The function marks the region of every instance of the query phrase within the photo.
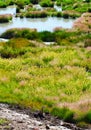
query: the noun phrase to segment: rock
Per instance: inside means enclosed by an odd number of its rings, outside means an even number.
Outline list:
[[[46,129],[50,129],[50,126],[48,125],[46,125]]]
[[[33,130],[40,130],[37,128],[33,128]]]
[[[9,124],[4,124],[4,126],[0,126],[0,129],[3,130],[48,130],[46,129],[55,130],[82,130],[80,129],[76,129],[78,128],[73,125],[69,123],[61,122],[62,121],[57,118],[52,117],[49,113],[47,113],[45,114],[42,109],[42,111],[38,111],[35,113],[31,112],[30,113],[28,109],[27,112],[24,108],[24,110],[18,107],[16,108],[15,109],[13,105],[13,110],[11,106],[11,110],[9,106],[10,105],[1,104],[0,105],[0,116],[1,120],[3,118],[9,121]],[[37,118],[34,118],[35,117]]]

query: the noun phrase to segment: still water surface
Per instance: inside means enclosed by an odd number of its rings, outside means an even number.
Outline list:
[[[46,31],[44,30],[49,31],[53,31],[53,29],[57,27],[68,28],[72,28],[73,24],[75,20],[73,19],[67,19],[54,17],[40,18],[21,18],[17,17],[17,19],[14,15],[16,14],[16,8],[15,6],[11,6],[3,9],[0,9],[0,14],[13,14],[13,19],[12,21],[8,23],[4,23],[0,24],[0,34],[4,32],[8,29],[13,28],[36,28],[38,32],[39,31]]]

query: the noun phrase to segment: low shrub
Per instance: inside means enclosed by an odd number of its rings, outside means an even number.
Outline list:
[[[0,54],[1,52],[1,57],[4,58],[15,58],[19,56],[24,55],[26,51],[23,49],[12,49],[12,47],[7,47],[9,46],[5,47],[1,50]]]
[[[2,1],[0,1],[0,8],[4,8],[8,6],[7,5],[6,2]]]
[[[84,128],[82,129],[87,128],[88,128],[88,126],[84,121],[80,121],[82,122],[77,123],[77,127]]]
[[[63,12],[62,14],[63,18],[67,18],[68,19],[69,18],[69,14],[67,12]]]
[[[71,122],[69,121],[74,122],[74,112],[70,110],[69,109],[64,107],[65,108],[53,108],[52,112],[51,113],[56,116],[60,117],[62,119],[67,122]]]
[[[47,42],[51,42],[55,41],[55,38],[54,33],[47,31],[42,31],[44,32],[39,32],[39,39],[41,39],[43,41]]]
[[[57,12],[57,16],[56,14],[57,17],[62,17],[62,12]]]
[[[71,122],[69,121],[74,122],[74,112],[70,110],[68,110],[65,114],[63,120],[67,122]]]
[[[56,1],[57,3],[56,2],[57,6],[60,6],[62,2],[59,0]]]
[[[18,7],[19,5],[19,8],[24,9],[24,6],[30,3],[29,0],[21,0],[23,1],[19,0],[16,0],[15,3]]]
[[[4,15],[0,15],[0,23],[5,23],[10,21],[11,19],[12,21],[12,15],[10,14],[2,14]]]
[[[29,46],[30,43],[29,40],[28,40],[24,38],[14,38],[10,40],[5,44],[8,46],[14,48],[20,48],[24,47]]]
[[[91,13],[91,8],[88,8],[88,12]]]
[[[0,119],[0,125],[10,124],[9,123],[9,121],[7,119],[1,118]]]
[[[10,5],[14,5],[15,3],[15,1],[13,0],[9,0],[8,3]]]
[[[37,33],[36,29],[20,28],[12,28],[14,29],[10,29],[5,32],[0,36],[3,38],[9,39],[12,38],[23,37],[24,38],[31,39],[31,40],[36,38],[37,40],[38,35],[37,37]]]
[[[80,120],[80,122],[88,123],[91,124],[91,110],[89,111],[83,115],[81,116],[79,120]]]
[[[84,43],[84,47],[86,47],[91,46],[91,39],[86,39]]]
[[[41,6],[44,7],[53,7],[54,5],[54,3],[50,0],[42,0],[40,3]]]
[[[42,18],[47,17],[47,12],[45,11],[29,11],[31,12],[27,12],[25,15],[25,17],[30,18]]]
[[[20,7],[18,5],[16,8],[16,13],[20,13]]]
[[[25,51],[24,47],[26,47],[30,45],[32,46],[32,45],[29,41],[29,40],[22,38],[17,38],[15,39],[15,38],[8,41],[9,42],[3,43],[5,44],[1,46],[3,46],[1,50],[0,51],[1,57],[6,58],[16,58],[17,56],[25,54],[26,51]]]
[[[68,9],[67,11],[63,11],[62,14],[63,18],[70,18],[68,17],[74,18],[82,16],[81,15],[79,12],[72,10],[69,11]]]
[[[39,0],[31,0],[29,1],[33,4],[38,4]]]

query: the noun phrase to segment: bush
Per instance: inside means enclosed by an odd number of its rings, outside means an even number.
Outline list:
[[[16,0],[15,2],[18,7],[19,5],[19,8],[23,9],[26,4],[29,4],[29,0]]]
[[[18,5],[16,8],[16,13],[20,13],[20,7]]]
[[[85,116],[85,120],[86,122],[91,124],[91,111],[89,111]]]
[[[84,48],[85,47],[91,46],[91,39],[86,39],[84,44]]]
[[[17,38],[15,39],[16,38],[12,39],[9,41],[5,43],[4,44],[1,50],[0,49],[1,53],[0,51],[1,57],[6,58],[16,58],[17,56],[25,54],[26,51],[25,51],[24,47],[26,47],[32,44],[29,42],[29,40],[22,38]]]
[[[57,12],[57,16],[56,14],[57,17],[62,17],[62,12]]]
[[[44,7],[53,7],[54,5],[52,1],[50,0],[42,0],[40,3],[41,6]]]
[[[13,0],[9,0],[8,4],[10,5],[14,5],[15,3],[15,1]]]
[[[90,123],[91,125],[91,110],[89,111],[85,114],[85,115],[80,118],[80,121],[84,121],[86,123]]]
[[[7,5],[6,2],[2,1],[0,1],[0,8],[4,8],[8,6]]]
[[[69,18],[69,14],[65,12],[64,11],[62,15],[63,17],[64,18]]]
[[[44,32],[39,32],[39,37],[42,41],[49,42],[53,42],[55,39],[54,40],[55,36],[54,38],[54,33],[53,33],[46,31],[42,31]]]
[[[36,29],[20,28],[12,28],[14,29],[10,29],[5,32],[0,36],[3,38],[9,39],[12,38],[23,37],[24,38],[31,39],[31,40],[33,39],[37,39],[38,38]]]
[[[69,37],[70,33],[69,33],[64,30],[59,30],[61,31],[57,31],[53,32],[55,33],[55,41],[58,42],[59,42],[63,39],[65,39]]]
[[[74,116],[74,112],[70,110],[68,110],[65,114],[65,115],[63,119],[64,121],[69,122],[74,122],[74,118],[73,120]]]
[[[5,44],[8,46],[14,48],[20,48],[24,47],[29,46],[30,43],[29,40],[28,40],[24,38],[14,38],[10,40]]]
[[[88,12],[91,13],[91,8],[88,8]]]
[[[88,128],[88,125],[83,121],[78,123],[77,122],[77,127],[84,128],[82,129],[87,128]]]
[[[69,17],[73,18],[80,17],[82,15],[76,11],[72,10],[69,11],[68,9],[67,11],[63,11],[62,16],[65,18],[69,18]]]
[[[30,11],[32,12],[28,12],[24,15],[28,18],[42,18],[47,17],[47,12],[45,11]]]
[[[29,1],[33,4],[38,4],[39,0],[31,0]]]
[[[10,14],[5,15],[7,14],[3,15],[0,15],[0,23],[5,23],[10,21],[11,19],[12,21],[12,15]]]
[[[53,108],[52,112],[51,113],[56,116],[60,117],[62,119],[67,122],[74,122],[74,118],[73,120],[74,116],[74,112],[70,110],[69,109],[64,107],[65,108],[59,108],[61,109],[57,108]]]

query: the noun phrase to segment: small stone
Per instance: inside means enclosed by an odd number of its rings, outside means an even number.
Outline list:
[[[33,130],[40,130],[37,128],[33,128]]]
[[[48,125],[46,125],[46,129],[50,129],[50,126]]]
[[[22,120],[20,120],[16,122],[20,123],[24,123],[23,122]]]
[[[10,130],[13,130],[14,129],[13,125],[11,128],[10,126]]]

